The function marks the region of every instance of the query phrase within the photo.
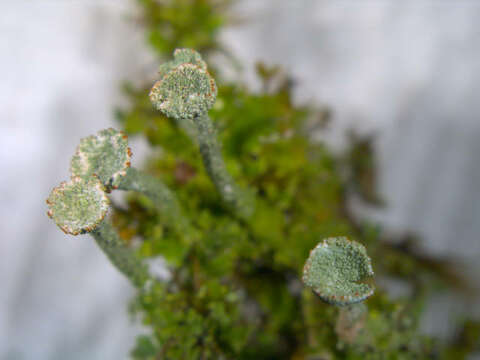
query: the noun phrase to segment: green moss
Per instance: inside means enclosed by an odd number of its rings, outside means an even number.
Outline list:
[[[145,257],[165,256],[172,276],[160,294],[151,293],[148,304],[136,301],[134,307],[152,330],[150,341],[158,346],[157,353],[173,359],[312,359],[316,357],[331,359],[402,359],[428,358],[445,350],[447,345],[419,335],[417,328],[425,296],[446,280],[445,263],[420,256],[402,245],[402,238],[395,247],[382,240],[383,235],[376,226],[358,222],[348,210],[346,203],[351,179],[343,177],[340,169],[348,169],[353,159],[333,154],[325,144],[312,141],[305,129],[319,120],[321,129],[326,110],[295,106],[291,100],[291,87],[288,79],[267,93],[252,93],[240,84],[226,84],[220,78],[217,101],[209,114],[218,132],[226,167],[240,185],[254,189],[257,200],[254,215],[247,221],[236,218],[224,206],[203,165],[197,146],[178,123],[152,110],[148,100],[148,83],[143,90],[128,89],[132,107],[119,113],[120,123],[146,137],[153,148],[161,149],[161,155],[152,156],[147,165],[147,171],[163,180],[176,194],[200,234],[199,241],[193,244],[184,244],[176,238],[141,198],[129,197],[129,209],[115,214],[120,229],[142,239]],[[337,333],[338,310],[315,297],[303,294],[301,282],[302,269],[311,249],[317,245],[318,239],[340,235],[354,238],[366,246],[377,274],[405,279],[416,289],[410,299],[390,300],[381,287],[367,300],[369,312],[354,344],[346,343]],[[227,322],[207,308],[224,308],[231,319]],[[226,294],[223,298],[211,287],[215,284],[220,285]],[[182,342],[188,344],[182,353]]]

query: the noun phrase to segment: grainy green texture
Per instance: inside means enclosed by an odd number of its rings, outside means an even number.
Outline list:
[[[52,190],[47,200],[47,204],[49,208],[48,214],[65,233],[75,235],[81,234],[94,230],[101,222],[104,218],[108,210],[110,202],[105,193],[104,188],[98,178],[94,176],[84,178],[78,177],[74,177],[68,182],[63,182],[57,187]]]
[[[192,49],[175,49],[173,56],[173,60],[164,63],[160,65],[159,70],[160,79],[155,83],[150,92],[150,99],[156,109],[160,111],[167,116],[176,120],[193,119],[199,116],[205,115],[215,102],[217,94],[217,88],[214,80],[207,71],[207,65],[202,59],[200,54]]]
[[[102,224],[91,233],[99,247],[102,249],[113,265],[131,281],[134,286],[141,288],[149,278],[148,267],[135,254],[118,235],[116,231],[108,221],[104,220]]]
[[[159,66],[159,74],[162,79],[168,72],[173,70],[180,65],[185,64],[191,64],[196,66],[200,68],[205,71],[207,71],[207,64],[203,60],[198,52],[192,49],[184,48],[178,48],[173,53],[173,60],[164,63]]]
[[[360,283],[369,277],[373,276],[373,272],[370,259],[367,254],[365,247],[355,241],[351,241],[344,237],[339,237],[335,238],[327,238],[317,245],[311,252],[305,264],[303,272],[303,281],[305,285],[311,287],[316,294],[323,300],[331,304],[340,305],[346,305],[356,303],[364,300],[373,294],[374,290],[373,286],[365,283]]]
[[[71,172],[73,176],[90,176],[93,174],[97,175],[104,185],[109,189],[116,187],[122,176],[125,176],[126,170],[130,165],[131,151],[128,145],[128,139],[125,133],[110,128],[99,131],[96,135],[92,135],[82,139],[71,161]]]
[[[217,91],[215,82],[203,66],[195,64],[187,63],[183,63],[168,71],[160,70],[164,72],[161,79],[155,83],[150,93],[150,98],[155,107],[167,116],[176,119],[191,119],[204,114],[212,107],[216,99]]]

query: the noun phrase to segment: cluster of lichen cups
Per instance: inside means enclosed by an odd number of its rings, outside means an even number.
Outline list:
[[[130,167],[131,150],[128,146],[127,136],[121,132],[113,129],[101,130],[97,135],[82,139],[71,162],[72,180],[63,183],[52,191],[47,201],[49,208],[48,214],[65,233],[75,235],[90,232],[115,266],[137,286],[142,286],[149,277],[147,268],[125,245],[105,217],[109,208],[109,201],[107,193],[115,189],[138,191],[150,197],[160,213],[171,226],[184,236],[196,238],[197,234],[183,214],[174,194],[159,180]],[[160,80],[156,82],[149,95],[154,107],[167,116],[173,118],[198,146],[207,172],[226,206],[240,219],[251,221],[255,206],[254,197],[251,192],[238,186],[226,169],[215,128],[208,116],[208,111],[214,104],[217,92],[215,82],[209,74],[205,63],[197,52],[189,49],[177,49],[174,54],[174,59],[160,67]],[[343,318],[347,320],[347,326],[354,326],[364,314],[366,309],[361,302],[374,293],[373,285],[363,282],[373,275],[371,262],[363,245],[342,237],[325,239],[312,250],[303,270],[303,283],[325,302],[343,307]]]
[[[114,265],[130,279],[132,283],[141,287],[149,277],[146,267],[124,243],[120,238],[106,217],[110,205],[110,201],[107,195],[114,189],[138,191],[151,198],[157,209],[168,222],[179,232],[184,236],[194,236],[194,232],[189,222],[183,215],[179,205],[173,194],[161,181],[130,166],[132,152],[128,145],[128,137],[120,131],[110,128],[101,131],[94,135],[82,139],[71,161],[71,181],[63,182],[57,187],[53,189],[47,201],[49,209],[48,214],[66,234],[76,235],[90,233]]]

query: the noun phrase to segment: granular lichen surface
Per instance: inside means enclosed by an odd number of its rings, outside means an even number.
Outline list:
[[[217,93],[217,88],[214,80],[207,71],[206,66],[198,53],[188,49],[178,49],[174,55],[174,60],[165,64],[160,67],[160,73],[161,79],[155,83],[150,93],[150,98],[155,107],[167,116],[176,119],[191,119],[206,114],[213,105],[215,101]]]
[[[49,209],[48,214],[65,233],[76,235],[93,231],[103,220],[109,208],[110,202],[104,191],[104,187],[95,175],[88,178],[74,177],[68,182],[63,182],[57,187],[53,189],[47,201]]]
[[[128,146],[128,138],[123,132],[110,128],[98,132],[97,134],[83,138],[77,148],[76,152],[71,161],[71,172],[73,176],[90,176],[93,174],[97,175],[104,185],[108,188],[117,186],[121,177],[125,176],[127,168],[130,166],[131,150]]]
[[[304,268],[303,280],[306,285],[312,288],[315,293],[326,302],[338,305],[346,305],[362,301],[373,294],[374,289],[372,285],[363,282],[373,275],[373,272],[370,259],[367,254],[364,246],[356,242],[351,241],[344,237],[328,238],[319,244],[312,250]]]

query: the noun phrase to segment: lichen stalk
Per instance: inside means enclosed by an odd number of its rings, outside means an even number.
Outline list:
[[[354,344],[357,337],[360,332],[364,327],[368,311],[368,308],[366,304],[362,302],[358,303],[354,303],[347,306],[340,307],[338,317],[336,321],[335,331],[340,340],[348,344]]]
[[[221,147],[217,137],[216,131],[212,122],[207,114],[198,117],[193,120],[196,126],[198,136],[197,140],[204,165],[208,174],[225,203],[241,218],[246,218],[250,217],[253,211],[253,201],[252,197],[246,190],[239,187],[227,170],[221,151]]]
[[[214,104],[217,96],[217,89],[215,81],[207,71],[207,66],[198,53],[191,49],[177,49],[172,60],[161,65],[159,69],[160,78],[153,86],[149,95],[154,107],[168,117],[173,118],[185,131],[199,147],[206,170],[220,194],[223,200],[236,215],[245,219],[251,216],[253,212],[253,197],[246,191],[238,187],[227,170],[221,152],[221,148],[213,125],[208,116],[208,112]]]
[[[135,254],[132,250],[128,248],[122,239],[118,236],[117,232],[113,227],[108,220],[104,220],[101,225],[90,233],[93,237],[98,245],[102,250],[114,266],[129,279],[132,284],[138,288],[142,288],[146,281],[150,278],[148,268]]]
[[[198,134],[197,129],[195,125],[191,120],[192,119],[184,118],[173,118],[173,119],[178,127],[184,132],[193,143],[198,145]]]
[[[184,214],[176,197],[171,191],[163,182],[156,178],[140,171],[135,168],[131,167],[126,170],[125,176],[121,178],[118,184],[118,190],[135,191],[143,194],[151,200],[161,215],[166,221],[172,227],[187,240],[192,240],[198,235],[188,219]]]

